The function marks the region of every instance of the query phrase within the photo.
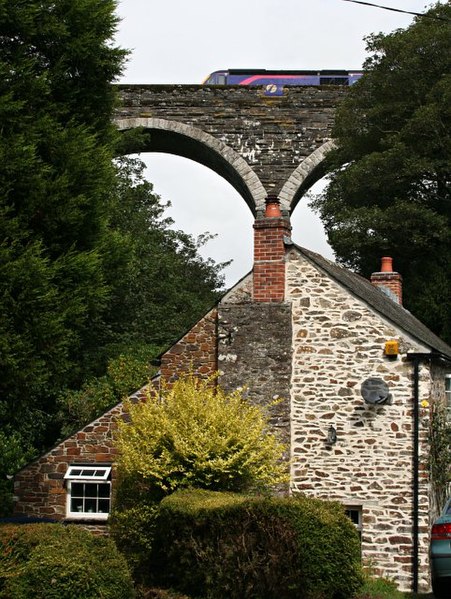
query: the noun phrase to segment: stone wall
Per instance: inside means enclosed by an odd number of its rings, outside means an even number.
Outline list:
[[[289,447],[290,437],[290,386],[291,364],[291,310],[288,304],[256,303],[241,303],[243,304],[220,305],[218,309],[218,335],[219,339],[218,360],[220,374],[219,383],[226,390],[246,388],[245,397],[252,403],[260,406],[268,412],[272,427],[282,441]]]
[[[393,578],[404,589],[411,589],[412,559],[412,505],[413,403],[412,364],[400,356],[394,359],[384,356],[384,342],[389,339],[398,339],[402,354],[409,350],[424,351],[392,325],[384,321],[365,304],[324,274],[304,257],[292,251],[288,267],[288,294],[293,310],[292,431],[292,490],[321,498],[339,500],[342,504],[362,510],[362,552],[364,558],[386,576]],[[421,461],[419,507],[420,511],[420,583],[423,588],[428,588],[428,569],[427,558],[429,519],[428,494],[429,484],[426,471],[429,409],[420,408]],[[366,405],[359,390],[363,380],[377,376],[385,381],[393,397],[391,405]],[[430,370],[423,364],[420,371],[420,400],[430,400]],[[338,431],[335,445],[325,442],[330,424]]]
[[[213,169],[235,186],[253,210],[263,208],[266,194],[278,194],[284,206],[288,211],[298,188],[308,176],[313,176],[312,184],[325,173],[313,174],[316,167],[323,159],[322,148],[329,150],[332,127],[337,106],[349,91],[346,86],[286,87],[282,96],[267,97],[261,87],[186,85],[118,85],[121,102],[115,113],[115,121],[120,129],[143,127],[151,132],[145,148],[138,146],[135,151],[156,151],[173,153],[193,159]],[[289,178],[294,189],[281,192]],[[302,165],[294,180],[289,177]]]
[[[195,374],[201,377],[207,377],[213,375],[217,370],[217,344],[216,340],[217,334],[217,310],[213,309],[204,317],[199,321],[177,342],[162,355],[160,369],[161,377],[169,383],[174,381],[182,372],[186,373],[191,371]]]

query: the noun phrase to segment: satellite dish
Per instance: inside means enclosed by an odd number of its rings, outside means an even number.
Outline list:
[[[361,384],[361,394],[366,403],[373,405],[390,404],[393,396],[390,394],[388,386],[382,378],[368,378]]]

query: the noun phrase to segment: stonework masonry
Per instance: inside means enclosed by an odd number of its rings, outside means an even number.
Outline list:
[[[413,451],[412,430],[413,425],[412,366],[399,357],[394,360],[384,356],[384,342],[388,339],[398,339],[403,354],[409,350],[418,351],[418,344],[377,315],[362,302],[293,251],[289,260],[287,278],[287,297],[292,303],[293,335],[293,356],[291,389],[292,463],[292,491],[338,501],[348,507],[362,511],[362,553],[365,560],[376,566],[379,572],[394,579],[404,589],[410,589],[412,572],[412,455]],[[429,483],[426,471],[429,409],[421,409],[420,434],[420,555],[421,587],[428,588],[427,546],[430,521],[428,496]],[[360,393],[361,382],[372,376],[384,379],[393,395],[392,404],[376,406],[365,404]],[[422,367],[420,379],[420,394],[422,399],[430,400],[431,379],[429,369]],[[331,446],[326,443],[327,433],[330,424],[337,430],[337,442]]]
[[[245,388],[245,396],[250,402],[260,406],[269,414],[271,424],[281,440],[289,447],[290,437],[290,390],[291,360],[291,312],[289,304],[253,303],[246,303],[218,306],[218,336],[219,340],[218,359],[220,375],[219,383],[223,388],[230,390]]]
[[[254,213],[264,210],[265,197],[269,194],[278,194],[283,209],[288,213],[295,205],[304,191],[325,174],[321,164],[331,147],[331,133],[336,108],[349,90],[344,86],[286,87],[282,96],[274,97],[265,96],[262,88],[241,86],[167,85],[117,85],[121,103],[115,114],[115,122],[119,130],[123,131],[140,127],[149,134],[144,146],[130,147],[129,151],[156,151],[172,153],[195,160],[213,169],[231,183],[240,193]]]

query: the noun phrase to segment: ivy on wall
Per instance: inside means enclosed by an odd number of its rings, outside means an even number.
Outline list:
[[[434,402],[431,409],[430,432],[430,450],[428,464],[432,485],[432,504],[438,511],[441,510],[447,497],[451,480],[451,424],[447,417],[447,412],[443,404],[438,402]]]

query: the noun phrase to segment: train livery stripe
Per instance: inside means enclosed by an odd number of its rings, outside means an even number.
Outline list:
[[[271,79],[269,80],[292,79],[297,79],[301,80],[314,78],[316,76],[308,75],[303,76],[301,75],[279,75],[263,74],[258,75],[254,75],[243,80],[238,84],[243,85],[249,85],[256,81],[261,80],[265,80]],[[264,83],[264,81],[261,82]]]

